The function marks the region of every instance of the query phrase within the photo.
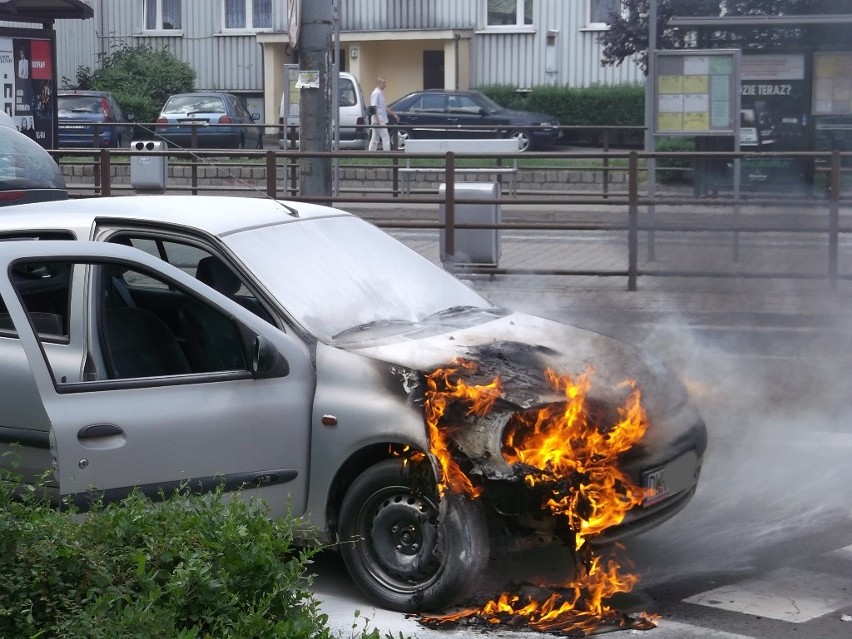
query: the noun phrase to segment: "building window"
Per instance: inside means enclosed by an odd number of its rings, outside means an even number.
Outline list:
[[[256,30],[272,28],[272,0],[224,0],[224,24],[226,30]]]
[[[533,0],[487,0],[487,26],[510,26],[517,27],[530,26],[534,23],[532,19],[533,13]]]
[[[614,12],[620,11],[620,0],[589,0],[589,17],[588,22],[590,27],[606,28],[610,22],[609,16]]]
[[[145,0],[145,29],[154,31],[167,30],[178,30],[182,29],[181,11],[181,0]]]

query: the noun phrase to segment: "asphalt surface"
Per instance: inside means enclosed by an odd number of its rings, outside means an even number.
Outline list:
[[[493,302],[613,335],[658,353],[684,378],[708,424],[710,440],[698,493],[686,509],[670,521],[628,543],[627,551],[641,580],[634,592],[621,603],[624,612],[647,610],[661,615],[658,627],[649,631],[623,630],[606,635],[612,637],[752,639],[799,637],[837,639],[852,637],[852,502],[847,495],[852,479],[852,430],[847,419],[852,403],[852,287],[843,279],[833,288],[825,277],[827,251],[824,235],[677,233],[655,235],[653,239],[642,233],[639,264],[643,272],[715,271],[715,277],[641,275],[637,291],[628,291],[625,276],[490,275],[459,273]],[[432,630],[403,615],[375,608],[352,584],[333,552],[318,559],[317,593],[336,633],[345,638],[370,629],[423,638],[477,636],[501,638],[540,637],[539,633],[504,628]],[[499,265],[514,269],[547,268],[623,271],[627,260],[623,236],[608,232],[507,232],[500,234]],[[483,593],[524,576],[560,580],[569,561],[552,549],[494,565],[485,579]],[[434,262],[440,262],[437,231],[388,230]],[[852,264],[852,244],[840,242],[839,264]],[[738,272],[793,274],[797,277],[735,276]],[[380,220],[392,217],[372,211]]]

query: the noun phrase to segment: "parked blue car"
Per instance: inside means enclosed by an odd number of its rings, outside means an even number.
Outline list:
[[[166,141],[171,146],[182,148],[200,148],[263,149],[262,127],[255,124],[261,115],[250,113],[243,101],[233,94],[220,92],[196,92],[171,95],[166,102],[157,121],[156,133],[157,137]]]
[[[83,147],[114,148],[128,147],[133,137],[132,117],[127,117],[122,108],[111,93],[95,91],[60,91],[57,96],[58,106],[58,147],[63,148]]]

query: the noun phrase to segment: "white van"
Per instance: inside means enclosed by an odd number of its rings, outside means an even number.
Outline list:
[[[340,72],[338,81],[339,109],[340,149],[367,149],[369,133],[367,108],[360,85],[354,76],[345,72]],[[279,149],[285,149],[291,147],[289,137],[297,126],[294,146],[298,148],[298,132],[299,120],[298,115],[294,116],[292,107],[288,111],[289,103],[285,92],[281,99],[279,111],[279,124],[283,125],[279,131]]]

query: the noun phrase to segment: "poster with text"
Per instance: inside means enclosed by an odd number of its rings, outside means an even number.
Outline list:
[[[54,148],[54,121],[55,87],[53,51],[53,42],[49,39],[8,36],[0,35],[0,79],[2,79],[2,109],[14,120],[16,128],[46,148]]]

